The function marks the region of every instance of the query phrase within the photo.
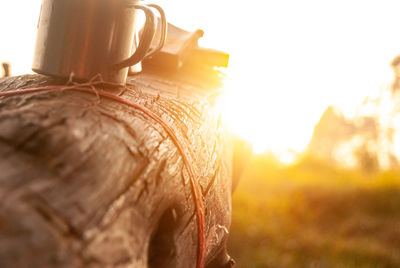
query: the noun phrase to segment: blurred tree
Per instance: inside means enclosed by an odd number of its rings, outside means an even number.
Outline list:
[[[375,117],[369,116],[363,116],[350,119],[346,119],[342,113],[334,107],[331,106],[326,109],[318,123],[315,126],[312,138],[308,146],[308,152],[312,154],[337,164],[348,166],[356,165],[368,171],[377,169],[380,165],[380,163],[376,148],[379,148],[380,138],[379,132],[380,130],[378,121]]]
[[[399,91],[400,87],[400,55],[398,55],[392,60],[391,65],[392,69],[394,73],[394,80],[392,84],[392,92],[394,92]]]
[[[352,118],[345,118],[341,112],[332,106],[327,108],[316,125],[314,129],[313,135],[308,147],[308,151],[313,154],[320,157],[340,164],[349,165],[357,165],[365,170],[371,171],[380,167],[398,169],[400,168],[399,158],[400,152],[398,148],[400,145],[400,54],[392,60],[391,65],[394,75],[393,82],[389,88],[381,88],[380,95],[376,98],[366,97],[362,104],[358,107],[356,115]]]
[[[379,162],[377,153],[370,149],[367,143],[365,141],[362,145],[355,149],[354,154],[356,157],[358,164],[358,166],[362,169],[366,171],[375,171],[379,169]]]
[[[10,64],[5,62],[2,63],[3,73],[3,77],[7,77],[11,76],[10,69]]]
[[[391,96],[395,106],[395,108],[393,112],[395,113],[394,117],[400,113],[400,55],[398,55],[392,60],[391,65],[394,74],[394,78],[393,82],[391,86],[391,90],[392,96]]]
[[[311,140],[308,146],[308,151],[311,153],[329,160],[331,161],[335,161],[335,150],[339,144],[349,140],[353,137],[356,130],[356,126],[354,124],[347,122],[342,113],[331,105],[325,111],[321,117],[319,121],[314,128],[313,135]]]

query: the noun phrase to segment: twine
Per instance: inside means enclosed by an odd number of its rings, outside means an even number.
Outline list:
[[[99,100],[102,97],[125,105],[138,110],[144,113],[162,126],[178,149],[181,155],[189,175],[193,198],[195,203],[195,207],[197,219],[198,239],[198,244],[196,268],[203,268],[205,264],[206,245],[205,230],[205,218],[203,197],[196,173],[189,155],[184,151],[187,149],[191,152],[190,147],[185,146],[178,138],[172,128],[157,114],[146,107],[133,102],[131,102],[118,96],[103,90],[96,89],[95,85],[105,85],[127,89],[127,87],[119,84],[106,82],[102,80],[101,76],[97,75],[88,82],[86,83],[78,83],[72,82],[72,75],[67,83],[72,83],[72,85],[58,86],[45,86],[0,92],[0,97],[8,97],[18,95],[41,92],[42,93],[51,92],[72,90],[96,95]]]

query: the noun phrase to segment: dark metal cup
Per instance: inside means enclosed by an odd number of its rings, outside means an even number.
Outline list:
[[[139,0],[43,0],[38,26],[38,30],[32,70],[38,73],[68,78],[72,77],[79,80],[89,80],[99,74],[104,81],[122,84],[126,82],[128,67],[139,63],[145,58],[150,56],[162,48],[165,40],[166,30],[165,14],[159,6],[139,4]],[[145,12],[146,20],[142,34],[137,46],[134,44],[136,11],[138,8]],[[156,20],[152,8],[157,9],[161,15],[162,38],[156,49],[149,51],[156,32]]]

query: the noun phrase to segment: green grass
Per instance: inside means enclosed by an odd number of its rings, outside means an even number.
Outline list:
[[[306,158],[294,166],[285,167],[262,158],[254,158],[250,163],[233,197],[233,215],[229,246],[230,253],[238,263],[237,267],[249,267],[294,268],[298,267],[323,268],[348,268],[352,267],[379,268],[400,268],[400,173],[395,171],[379,172],[368,174],[359,171],[336,168],[316,159]]]

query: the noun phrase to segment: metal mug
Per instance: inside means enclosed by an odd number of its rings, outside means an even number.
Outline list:
[[[89,80],[97,75],[101,75],[103,81],[121,84],[125,84],[128,72],[128,67],[140,63],[144,58],[149,57],[161,49],[165,41],[166,33],[166,21],[164,11],[158,6],[153,4],[147,5],[139,4],[139,0],[43,0],[39,21],[32,70],[38,73],[68,78],[72,76],[78,80]],[[141,38],[136,48],[134,44],[136,9],[144,11],[146,19]],[[161,14],[161,33],[162,37],[155,49],[149,50],[157,29],[156,20],[152,8],[156,9]]]

